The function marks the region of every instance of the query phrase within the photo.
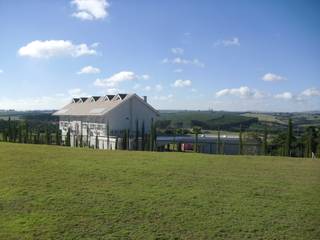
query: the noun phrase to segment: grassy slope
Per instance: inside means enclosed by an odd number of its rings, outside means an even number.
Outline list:
[[[199,239],[203,238],[230,239],[258,238],[263,239],[320,239],[320,161],[265,157],[248,157],[212,156],[199,154],[134,152],[117,151],[113,152],[45,146],[10,144],[0,143],[0,239],[61,239],[134,238],[138,239],[165,238]]]

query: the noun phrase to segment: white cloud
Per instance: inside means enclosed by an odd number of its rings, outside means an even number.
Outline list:
[[[179,73],[183,72],[183,69],[177,68],[179,69],[175,69],[174,71],[175,73]]]
[[[238,88],[229,88],[223,89],[217,92],[216,93],[216,97],[221,97],[231,95],[231,96],[235,96],[243,98],[251,98],[249,97],[257,98],[261,98],[265,95],[259,91],[254,89],[250,89],[250,88],[246,86],[242,86]]]
[[[163,89],[163,88],[161,84],[157,84],[155,87],[155,90],[158,91],[162,91]]]
[[[134,90],[152,91],[154,91],[159,92],[163,90],[163,88],[161,84],[157,84],[154,86],[150,86],[148,85],[144,87],[141,86],[141,84],[136,83],[133,87]]]
[[[192,82],[191,80],[184,80],[180,79],[178,80],[177,80],[173,83],[173,87],[184,87],[191,86]]]
[[[79,74],[95,74],[100,73],[100,69],[95,67],[90,66],[86,66],[84,67],[78,72],[76,73]]]
[[[305,90],[300,94],[303,96],[307,97],[320,96],[320,90],[316,88],[310,88]]]
[[[62,107],[67,104],[70,100],[70,98],[66,98],[47,96],[40,96],[42,97],[28,98],[8,98],[4,97],[0,98],[0,105],[2,109],[6,109],[25,110],[43,110],[58,109]]]
[[[0,74],[2,74],[4,72],[1,68],[0,70]]]
[[[276,93],[275,98],[287,100],[290,100],[294,98],[293,94],[290,92],[282,92],[284,93],[277,94]]]
[[[269,73],[265,74],[263,77],[262,75],[262,80],[271,82],[273,81],[277,81],[286,80],[286,78],[282,76],[272,73]]]
[[[171,100],[173,97],[173,95],[171,94],[167,95],[159,96],[154,96],[153,99],[155,100],[164,101]]]
[[[223,46],[227,47],[232,46],[240,46],[240,41],[238,37],[233,37],[232,39],[220,40],[216,41],[214,44],[215,47],[219,46]]]
[[[141,76],[134,73],[135,72],[127,71],[122,71],[120,72],[115,74],[108,78],[102,79],[96,79],[94,83],[95,86],[104,87],[113,87],[118,86],[121,82],[130,81],[141,79],[146,80],[150,78],[150,76],[146,74],[142,75]]]
[[[83,20],[92,20],[103,19],[108,16],[108,14],[107,10],[110,6],[110,4],[105,0],[72,0],[70,3],[76,7],[76,12],[73,13],[72,16]]]
[[[95,55],[97,54],[96,50],[90,47],[85,44],[81,44],[75,45],[71,41],[65,40],[44,40],[46,41],[35,40],[22,47],[18,51],[18,55],[35,58],[47,58],[59,56],[68,56],[77,57],[85,55]]]
[[[144,75],[138,76],[136,77],[144,80],[146,80],[150,79],[150,76],[147,74],[142,74]]]
[[[180,48],[171,48],[171,52],[174,54],[178,55],[182,55],[184,53],[184,49]]]
[[[151,89],[151,87],[149,86],[147,86],[143,89],[146,91],[150,91]]]
[[[122,92],[117,88],[108,88],[106,92],[108,94],[116,94],[120,92]]]
[[[192,65],[204,68],[205,66],[206,65],[199,60],[195,58],[193,59],[186,59],[178,57],[177,57],[173,59],[170,59],[166,58],[162,60],[162,63],[180,64],[183,65]]]
[[[84,92],[79,88],[76,88],[68,90],[68,94],[72,97],[84,97],[89,96],[88,94]]]

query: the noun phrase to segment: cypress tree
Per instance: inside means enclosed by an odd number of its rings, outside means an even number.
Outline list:
[[[141,130],[141,150],[144,151],[145,149],[145,125],[143,120]]]
[[[239,140],[239,154],[242,155],[243,155],[243,145],[242,130],[242,125],[240,125]]]
[[[193,128],[193,132],[195,135],[195,152],[199,152],[199,149],[198,136],[201,132],[201,128],[199,127],[195,127]]]
[[[153,137],[154,129],[153,131],[154,126],[152,125],[154,125],[154,121],[152,117],[151,119],[150,132],[150,137],[149,142],[150,140],[149,147],[149,151],[153,151],[154,145],[154,135]]]
[[[268,136],[267,128],[266,125],[264,129],[263,142],[263,149],[264,155],[268,155],[268,144],[267,140]]]
[[[129,150],[130,150],[130,130],[128,129],[126,129],[126,149]]]
[[[17,131],[16,127],[17,129],[16,125],[16,121],[13,121],[13,142],[16,142],[16,139],[17,135],[16,137],[17,133]]]
[[[49,136],[48,126],[45,131],[45,144],[49,145],[50,143],[50,136],[49,138],[50,134]]]
[[[60,131],[59,128],[56,132],[56,142],[55,140],[56,145],[60,145]]]
[[[9,115],[8,122],[8,134],[9,142],[13,141],[12,140],[12,133],[11,122],[11,118]]]
[[[292,147],[293,131],[292,122],[291,118],[289,118],[288,123],[288,129],[286,143],[286,156],[291,156]]]
[[[137,118],[136,122],[135,137],[135,150],[139,150],[139,123]]]
[[[29,143],[29,129],[28,122],[25,122],[25,143]]]
[[[221,146],[220,132],[220,128],[218,129],[217,144],[217,154],[221,154],[221,147],[220,144]]]
[[[69,127],[67,133],[65,143],[66,146],[70,146],[71,144],[71,142],[70,129]]]
[[[41,144],[41,134],[40,129],[38,129],[37,134],[37,144]]]
[[[96,138],[95,145],[96,143],[95,148],[98,149],[99,149],[99,141],[98,136],[96,133]]]
[[[154,126],[153,131],[154,129],[153,136],[154,146],[154,150],[157,151],[157,125],[155,122]]]
[[[83,147],[83,135],[81,133],[80,137],[80,141],[79,146],[82,147]]]
[[[18,142],[21,143],[23,142],[22,138],[23,139],[22,133],[23,135],[22,130],[22,125],[20,121],[18,129]]]
[[[107,148],[109,151],[110,147],[110,132],[109,119],[107,122]]]

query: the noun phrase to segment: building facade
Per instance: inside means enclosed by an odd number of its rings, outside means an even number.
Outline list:
[[[62,143],[66,142],[68,134],[70,134],[70,146],[88,146],[101,149],[115,149],[118,141],[121,141],[124,131],[132,136],[138,131],[150,132],[152,122],[154,122],[159,114],[147,101],[146,97],[142,98],[135,94],[116,94],[118,95],[95,96],[88,98],[87,97],[75,98],[67,105],[52,115],[59,116],[59,126],[62,136]]]

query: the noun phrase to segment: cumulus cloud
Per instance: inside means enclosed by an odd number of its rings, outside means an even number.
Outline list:
[[[141,79],[146,80],[150,78],[149,75],[145,74],[140,76],[131,71],[122,71],[113,75],[108,78],[102,79],[96,79],[94,83],[95,86],[104,87],[113,87],[117,86],[121,83],[127,81],[131,81]]]
[[[286,80],[286,78],[282,76],[272,73],[266,73],[266,74],[262,76],[262,80],[271,82],[273,81],[277,81]]]
[[[136,77],[144,80],[146,80],[150,79],[150,76],[147,74],[142,74],[144,75],[138,76]]]
[[[158,91],[162,91],[163,89],[163,88],[161,84],[157,84],[155,87],[155,90]]]
[[[171,52],[174,54],[178,55],[182,55],[184,53],[184,49],[180,48],[171,48]]]
[[[183,69],[177,68],[179,69],[175,69],[174,71],[175,73],[179,73],[183,72]]]
[[[97,53],[95,49],[91,45],[91,47],[86,44],[77,44],[79,45],[74,44],[70,41],[66,40],[44,40],[46,41],[35,40],[22,47],[18,51],[18,55],[22,56],[34,58],[47,58],[61,56],[65,56],[78,57],[86,55],[96,55]]]
[[[166,58],[162,60],[162,63],[180,64],[183,65],[192,65],[200,67],[205,67],[205,64],[199,60],[195,58],[193,59],[186,59],[179,57],[175,57],[177,58],[170,59]]]
[[[231,95],[231,96],[235,96],[243,98],[251,98],[249,97],[257,98],[261,98],[265,95],[259,91],[255,89],[250,89],[250,88],[246,86],[242,86],[238,88],[229,88],[223,89],[217,92],[216,93],[216,97],[221,97]]]
[[[72,97],[84,97],[89,96],[88,94],[84,92],[79,88],[74,88],[69,90],[68,89],[68,94]]]
[[[302,96],[309,97],[320,96],[320,90],[316,88],[311,88],[304,90],[301,94]]]
[[[180,80],[176,80],[173,84],[173,87],[185,87],[190,86],[192,85],[192,81],[190,80],[186,80],[178,79]]]
[[[76,73],[79,74],[95,74],[100,73],[100,69],[95,67],[90,66],[86,66],[84,67],[78,72]]]
[[[215,47],[220,46],[228,47],[231,46],[240,46],[240,41],[238,37],[233,37],[232,39],[220,40],[216,41],[214,44]]]
[[[78,18],[82,20],[94,20],[103,19],[108,16],[108,14],[107,10],[110,6],[110,4],[105,0],[71,0],[71,5],[75,6],[76,10],[77,11],[72,14],[72,16]]]
[[[154,100],[165,101],[170,100],[174,97],[173,96],[172,94],[167,94],[169,95],[155,96],[153,98]]]
[[[276,93],[275,98],[287,100],[290,100],[294,98],[294,95],[290,92],[282,92],[284,93],[277,94]]]

